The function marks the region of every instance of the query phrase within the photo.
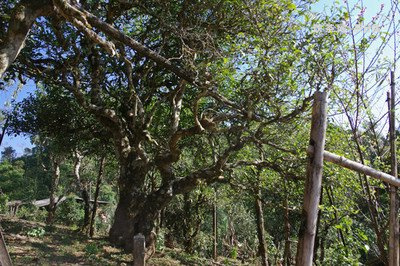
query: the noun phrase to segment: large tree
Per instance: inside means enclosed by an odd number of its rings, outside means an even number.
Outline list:
[[[308,5],[307,1],[226,1],[222,0],[192,1],[92,1],[46,0],[14,2],[10,0],[2,3],[2,15],[13,9],[13,14],[1,25],[0,74],[6,79],[33,79],[45,89],[63,87],[73,95],[80,106],[95,117],[112,136],[116,155],[120,164],[119,199],[110,236],[112,242],[131,249],[133,234],[144,233],[148,247],[154,244],[154,236],[151,232],[157,215],[176,195],[191,191],[200,183],[208,184],[217,181],[234,167],[240,167],[235,163],[237,153],[253,144],[270,145],[267,132],[274,126],[281,125],[305,111],[311,98],[312,88],[322,88],[331,84],[334,70],[329,56],[314,54],[315,49],[334,50],[337,37],[330,34],[315,34],[302,26]],[[148,190],[149,173],[156,173],[159,178],[155,188]]]

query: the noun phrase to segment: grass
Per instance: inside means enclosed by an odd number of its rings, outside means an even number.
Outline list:
[[[10,255],[13,261],[14,265],[117,265],[132,265],[132,255],[124,253],[123,251],[110,245],[107,241],[105,237],[91,239],[66,226],[57,225],[49,227],[42,223],[29,221],[21,219],[5,217],[1,216],[1,223]],[[151,266],[202,265],[243,265],[237,261],[224,258],[220,258],[218,263],[213,262],[211,259],[201,258],[189,255],[178,249],[165,249],[161,252],[158,252],[145,264]]]
[[[103,238],[90,239],[65,226],[56,225],[52,227],[48,227],[42,223],[13,218],[3,218],[1,223],[4,232],[10,255],[13,261],[14,265],[106,265],[129,265],[132,260],[131,254],[126,254],[120,250],[109,245],[109,243]]]

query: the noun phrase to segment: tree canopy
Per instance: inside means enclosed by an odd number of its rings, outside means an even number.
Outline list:
[[[220,0],[188,1],[50,0],[5,0],[0,6],[0,74],[3,85],[17,81],[24,83],[31,80],[36,83],[37,91],[16,105],[9,114],[9,133],[30,135],[42,150],[47,162],[41,171],[47,171],[49,180],[50,209],[57,206],[55,195],[60,191],[67,191],[63,167],[71,168],[85,204],[85,222],[89,219],[90,199],[89,180],[98,180],[97,197],[100,192],[105,157],[118,163],[118,177],[109,186],[117,185],[118,196],[114,217],[109,236],[112,243],[131,251],[133,236],[139,233],[145,234],[148,257],[154,252],[156,237],[154,230],[162,225],[161,212],[166,217],[169,230],[181,239],[187,252],[195,252],[195,240],[201,233],[207,207],[223,206],[227,221],[222,222],[232,234],[231,247],[235,237],[255,243],[241,232],[234,235],[234,220],[244,227],[249,222],[235,212],[229,193],[243,193],[237,208],[244,212],[248,209],[254,209],[260,251],[265,240],[268,247],[284,241],[284,256],[289,266],[291,259],[290,239],[294,234],[290,224],[299,226],[298,222],[306,155],[303,151],[308,140],[310,104],[315,91],[330,91],[332,96],[331,110],[344,113],[350,124],[350,129],[336,122],[329,126],[327,146],[344,153],[351,153],[363,163],[370,161],[378,167],[385,167],[387,160],[384,134],[375,132],[378,122],[370,108],[369,95],[382,84],[389,65],[378,67],[379,56],[373,57],[367,65],[366,53],[373,42],[382,39],[380,51],[392,37],[389,33],[364,32],[359,42],[351,24],[366,25],[361,7],[334,7],[331,13],[315,16],[310,10],[313,1],[278,1]],[[376,256],[385,261],[385,228],[380,226],[384,207],[377,206],[383,187],[359,175],[359,183],[353,180],[355,174],[329,167],[326,171],[328,181],[323,188],[320,219],[320,234],[329,239],[328,232],[337,230],[339,236],[327,255],[337,251],[336,261],[353,263],[361,257],[358,249],[370,239],[377,238]],[[16,158],[5,149],[0,169],[18,180],[23,179],[20,172],[8,169]],[[81,178],[84,168],[95,165],[100,169],[97,179],[92,175]],[[339,25],[349,21],[350,32],[330,30],[332,25]],[[373,223],[367,233],[351,226],[355,223]],[[363,195],[348,202],[338,195],[359,192]],[[324,259],[324,242],[317,241],[316,253],[320,247],[321,264]],[[385,23],[378,18],[380,10],[370,25]],[[263,213],[263,205],[274,206],[267,215]],[[264,239],[264,223],[272,239]],[[283,219],[285,224],[277,230],[272,229]],[[340,174],[340,183],[329,178]],[[359,212],[370,215],[368,222]],[[174,221],[181,216],[186,216],[180,223]],[[374,129],[370,137],[369,126]],[[101,159],[97,165],[91,161]],[[343,238],[345,233],[352,241]],[[359,8],[360,14],[353,14]]]

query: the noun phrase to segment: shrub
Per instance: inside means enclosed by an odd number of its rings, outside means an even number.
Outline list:
[[[33,228],[26,232],[27,235],[31,237],[35,237],[39,238],[44,236],[45,234],[45,229],[41,227],[36,227],[34,228]]]
[[[99,247],[94,243],[88,243],[85,247],[85,254],[87,257],[92,259],[96,257],[96,256],[100,251]]]
[[[78,228],[83,220],[84,214],[83,206],[79,203],[77,203],[75,199],[71,197],[58,205],[56,213],[56,218],[57,222],[61,223],[61,224],[73,226],[78,226]]]
[[[30,220],[36,220],[36,215],[39,210],[35,205],[28,203],[30,204],[25,204],[21,206],[20,207],[17,213],[17,216],[23,219]]]
[[[5,213],[7,211],[7,207],[8,197],[6,194],[0,194],[0,213]]]
[[[237,259],[238,255],[238,251],[236,247],[233,247],[230,253],[230,258],[233,259]]]

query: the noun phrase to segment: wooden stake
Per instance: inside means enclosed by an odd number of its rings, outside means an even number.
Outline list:
[[[313,259],[313,252],[316,233],[316,226],[318,215],[318,207],[320,198],[323,168],[323,156],[327,123],[327,92],[321,92],[317,91],[314,95],[314,100],[312,114],[312,119],[310,139],[310,145],[313,146],[314,152],[309,155],[305,188],[302,218],[302,223],[299,232],[299,239],[296,258],[296,265],[303,266],[311,266]]]
[[[0,265],[5,266],[11,266],[12,264],[11,259],[7,250],[5,242],[1,228],[0,229]]]
[[[398,207],[398,203],[397,188],[391,184],[390,189],[390,208],[389,231],[389,266],[396,266],[400,265],[399,256],[399,228]],[[388,95],[388,103],[389,127],[390,141],[391,163],[391,175],[397,178],[397,161],[396,148],[395,107],[395,88],[394,73],[395,72],[391,71],[391,91]]]
[[[134,251],[133,249],[134,266],[144,266],[145,264],[145,239],[144,235],[140,234],[134,236]]]

